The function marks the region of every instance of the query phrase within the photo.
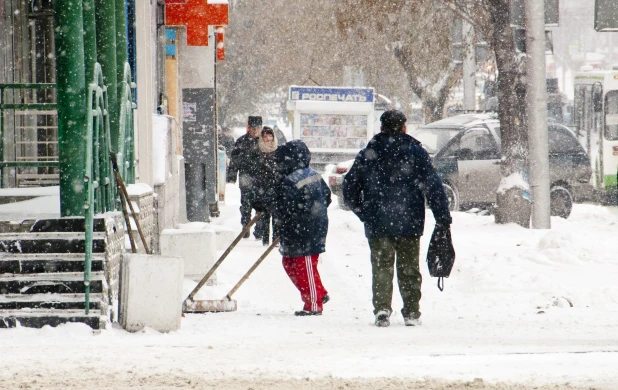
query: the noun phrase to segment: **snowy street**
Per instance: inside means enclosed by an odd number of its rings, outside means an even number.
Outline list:
[[[56,328],[0,330],[0,388],[146,388],[289,389],[330,388],[353,389],[407,388],[444,389],[474,388],[584,388],[613,389],[618,381],[618,265],[616,247],[618,210],[594,205],[576,205],[569,220],[552,218],[552,231],[528,230],[515,225],[495,225],[493,216],[483,216],[472,213],[453,213],[452,235],[458,256],[450,279],[446,279],[444,292],[438,291],[435,279],[429,277],[424,258],[434,221],[429,210],[421,248],[421,270],[423,274],[422,327],[405,327],[400,313],[401,299],[395,291],[390,328],[376,328],[373,324],[369,251],[360,221],[350,212],[339,209],[335,200],[329,210],[330,223],[326,254],[322,255],[319,270],[331,298],[321,317],[295,317],[292,313],[302,307],[299,295],[282,268],[280,255],[274,251],[234,296],[238,301],[238,312],[186,315],[178,332],[163,335],[148,329],[132,335],[118,327],[95,334],[84,324],[66,324]],[[252,238],[242,241],[217,272],[218,286],[204,287],[196,299],[221,299],[264,250],[260,242]],[[238,188],[228,184],[223,214],[212,223],[240,229]],[[185,289],[188,294],[196,282],[185,280]]]

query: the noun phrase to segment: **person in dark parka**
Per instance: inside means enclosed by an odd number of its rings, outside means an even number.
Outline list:
[[[406,326],[420,325],[421,275],[419,271],[419,242],[424,229],[425,211],[425,197],[434,215],[437,225],[449,230],[451,222],[447,199],[441,181],[433,167],[428,154],[417,140],[406,134],[406,116],[398,110],[388,110],[381,117],[381,132],[373,137],[365,149],[359,152],[350,170],[345,176],[342,189],[344,201],[365,225],[365,233],[371,249],[373,301],[376,326],[390,326],[395,257],[397,257],[397,278],[404,306],[401,311]]]
[[[265,126],[262,130],[259,138],[258,145],[260,156],[258,171],[255,180],[255,201],[254,208],[258,211],[262,211],[264,214],[261,219],[257,222],[256,230],[261,234],[263,245],[268,246],[270,239],[270,228],[272,216],[266,205],[273,196],[278,177],[275,171],[275,152],[278,146],[278,141],[272,128]]]
[[[259,171],[260,154],[258,146],[258,140],[262,126],[262,118],[258,116],[248,116],[247,133],[236,140],[232,153],[229,167],[227,173],[227,183],[235,183],[237,175],[239,179],[239,186],[241,193],[241,204],[240,208],[241,216],[241,223],[243,227],[247,225],[251,219],[251,214],[256,200],[255,183],[255,179]],[[259,230],[254,232],[256,238],[260,239]],[[249,238],[249,232],[243,237]]]
[[[275,223],[280,240],[280,252],[283,256],[283,266],[291,280],[300,292],[304,305],[303,310],[295,312],[296,316],[322,315],[323,303],[328,302],[328,294],[322,284],[317,267],[319,254],[324,252],[328,226],[327,208],[331,202],[331,191],[320,175],[309,167],[311,156],[309,149],[301,140],[292,140],[278,147],[275,153],[275,163],[281,179],[276,187],[273,208]]]

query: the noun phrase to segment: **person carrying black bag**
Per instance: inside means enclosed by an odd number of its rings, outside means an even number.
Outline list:
[[[423,233],[425,214],[425,197],[435,217],[437,230],[449,230],[452,219],[448,207],[448,202],[441,181],[432,165],[428,154],[417,140],[406,134],[406,117],[401,111],[389,110],[381,115],[381,132],[373,137],[365,149],[361,150],[343,181],[343,200],[365,225],[365,234],[368,239],[371,252],[373,301],[376,327],[388,327],[390,323],[394,270],[396,262],[398,284],[404,305],[401,311],[406,326],[420,325],[421,274],[419,270],[419,251],[420,237]]]

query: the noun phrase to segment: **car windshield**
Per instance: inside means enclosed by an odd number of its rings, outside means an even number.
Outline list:
[[[424,127],[417,130],[411,134],[416,139],[421,142],[423,147],[431,154],[435,154],[444,147],[449,140],[450,140],[461,131],[460,129],[446,128],[430,128]]]

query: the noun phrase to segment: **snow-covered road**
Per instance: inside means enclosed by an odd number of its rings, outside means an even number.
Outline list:
[[[576,205],[570,220],[552,219],[552,231],[527,230],[514,225],[496,226],[492,217],[466,213],[454,213],[453,236],[458,260],[442,294],[429,276],[423,259],[434,221],[429,214],[422,243],[421,268],[424,276],[421,327],[405,327],[399,313],[393,314],[391,328],[374,328],[371,301],[369,252],[361,223],[349,212],[338,209],[335,201],[329,210],[330,223],[326,254],[321,257],[320,272],[331,297],[322,317],[300,318],[291,315],[302,306],[298,294],[282,269],[280,256],[273,252],[236,294],[238,312],[185,316],[180,331],[163,335],[148,329],[134,335],[116,328],[93,335],[88,327],[74,323],[56,328],[0,330],[0,387],[115,388],[131,387],[154,388],[178,387],[247,389],[372,388],[464,388],[526,388],[548,385],[551,389],[576,387],[617,388],[618,379],[618,257],[616,253],[618,211],[591,205]],[[197,297],[221,299],[263,251],[260,241],[243,240],[218,271],[218,286],[204,288]],[[222,207],[222,216],[213,223],[239,228],[238,188],[228,185],[227,204]],[[397,291],[393,306],[396,311],[402,306]],[[188,293],[195,283],[187,280],[185,287]],[[467,387],[464,383],[478,379]]]

